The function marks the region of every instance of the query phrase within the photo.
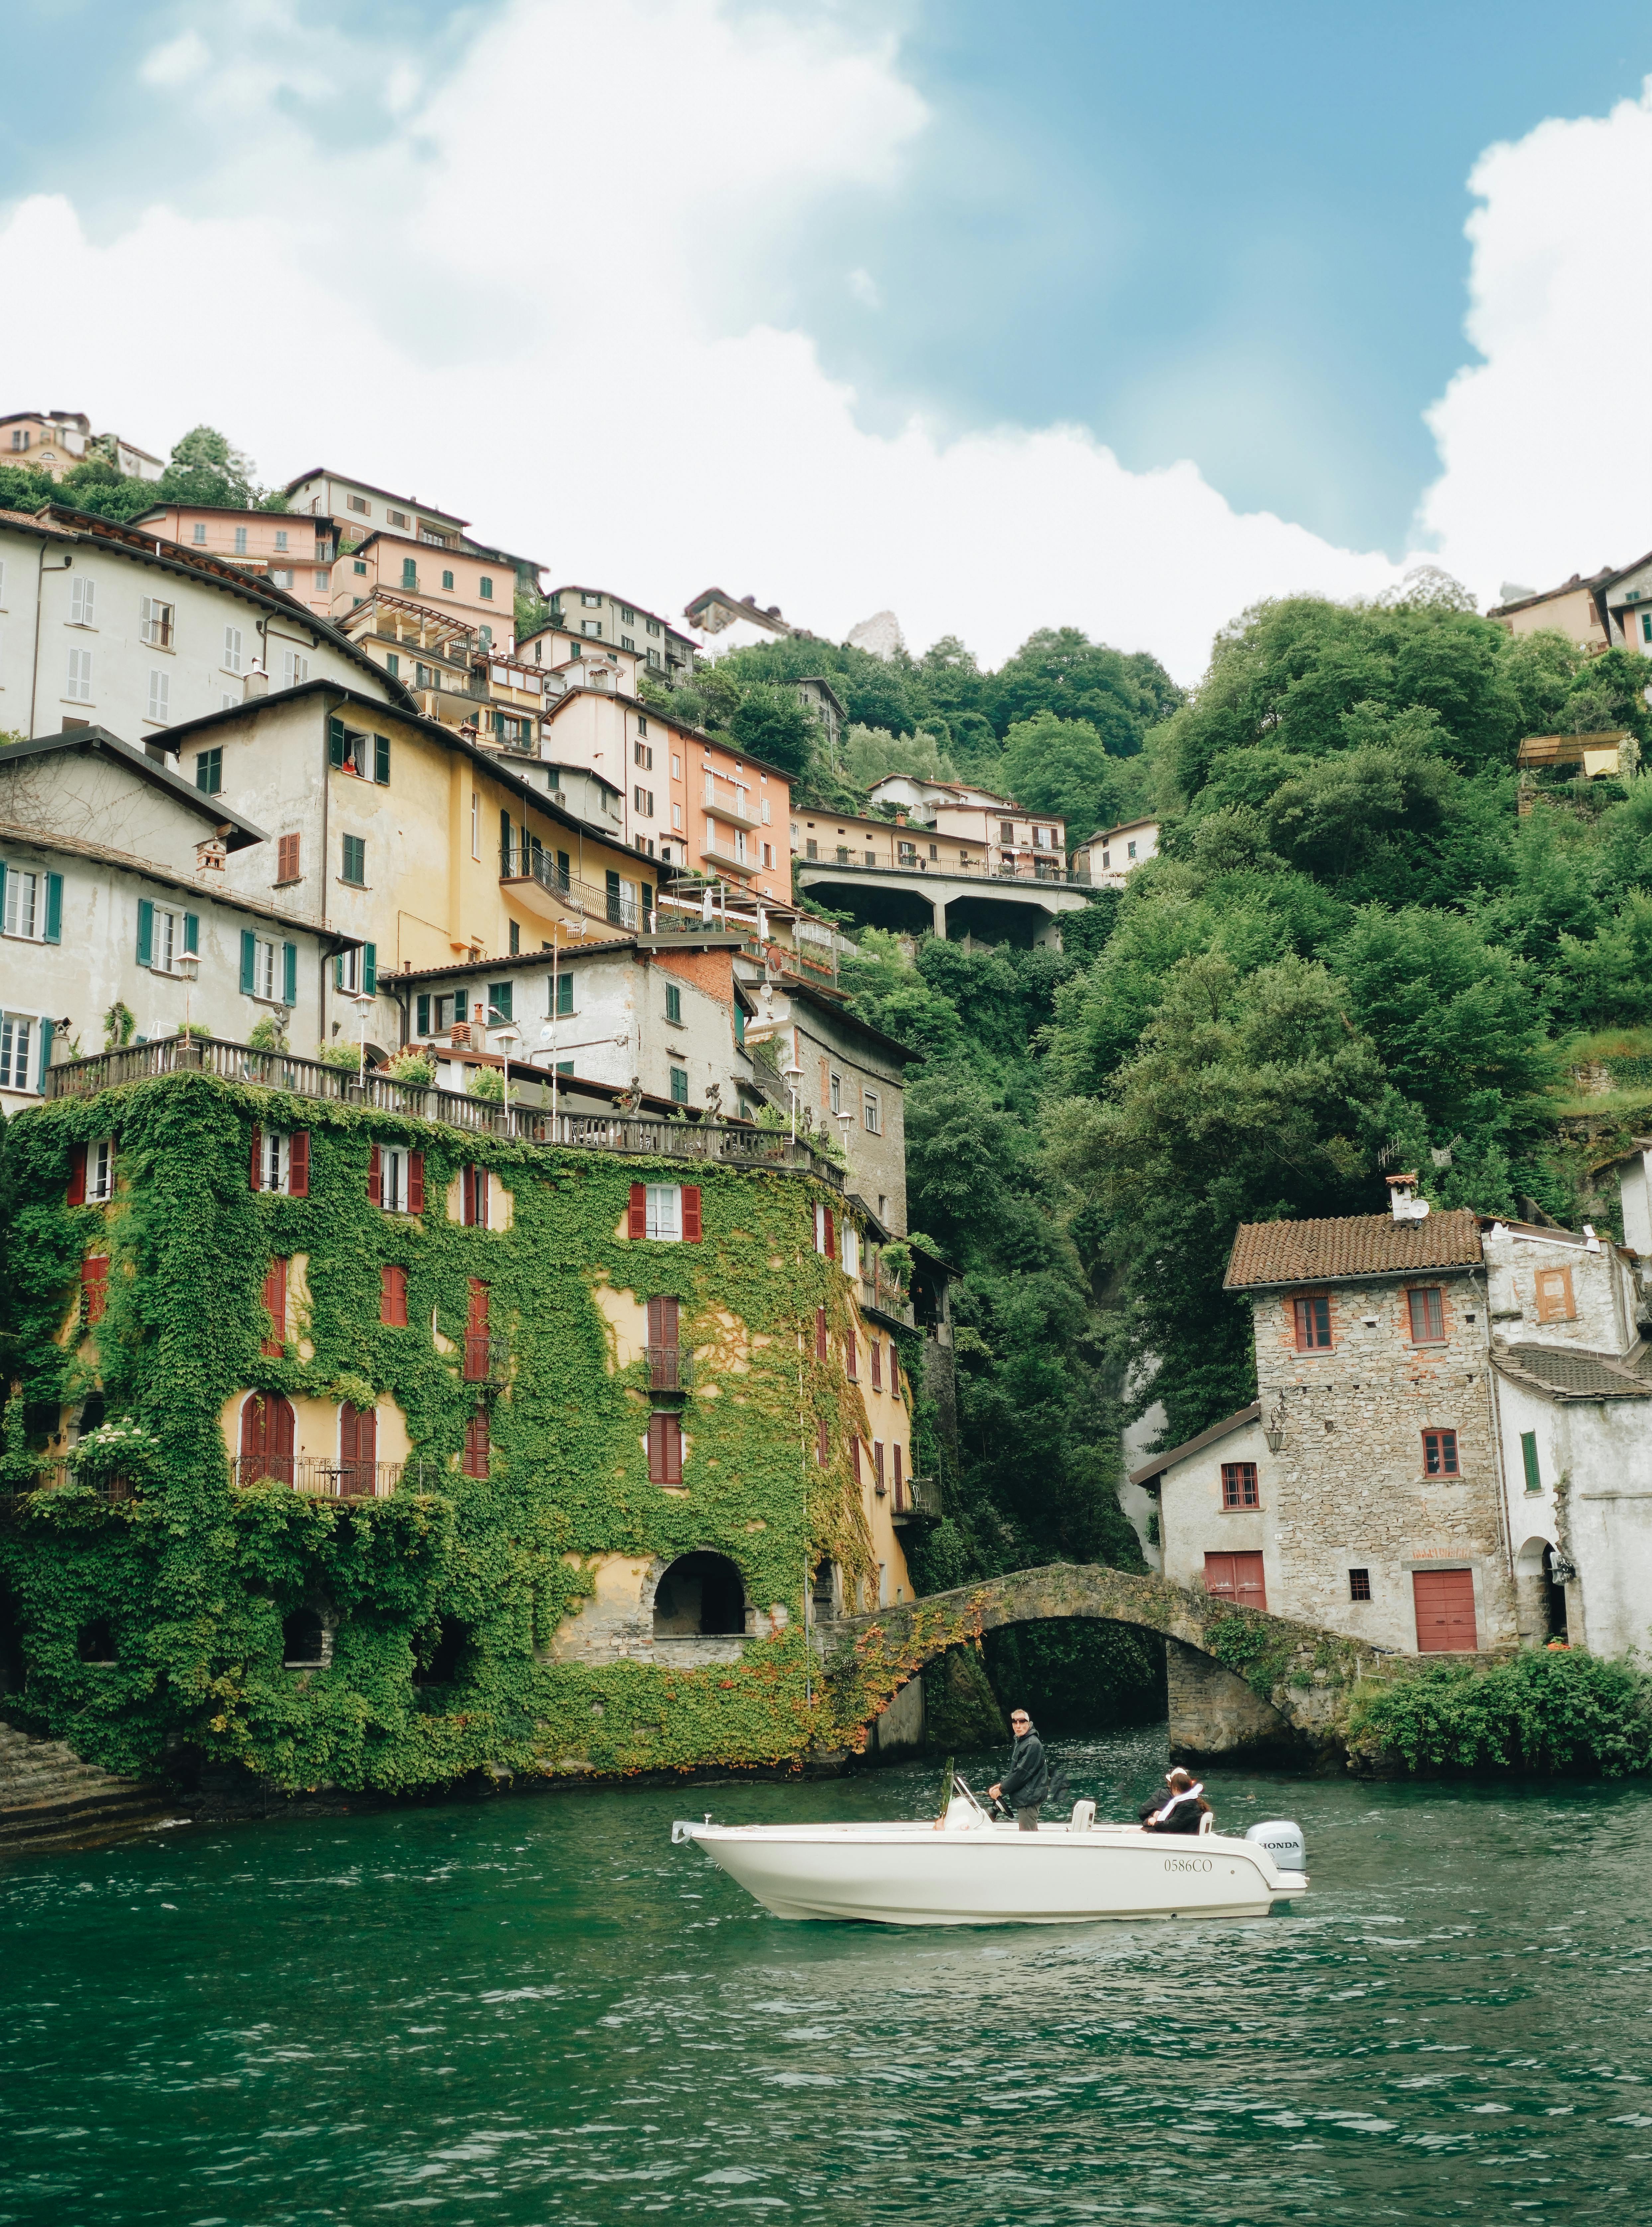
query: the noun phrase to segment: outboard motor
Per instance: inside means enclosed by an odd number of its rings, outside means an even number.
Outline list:
[[[1247,1841],[1259,1843],[1264,1847],[1277,1868],[1282,1872],[1305,1873],[1307,1868],[1304,1833],[1298,1824],[1292,1821],[1266,1821],[1252,1825],[1244,1835]]]

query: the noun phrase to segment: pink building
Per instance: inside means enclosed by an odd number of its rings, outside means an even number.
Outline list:
[[[133,521],[134,527],[246,568],[291,595],[317,616],[330,617],[333,607],[335,541],[331,521],[260,510],[161,502]]]

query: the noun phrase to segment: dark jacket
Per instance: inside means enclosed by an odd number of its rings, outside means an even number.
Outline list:
[[[1139,1812],[1145,1830],[1173,1834],[1198,1835],[1202,1816],[1211,1812],[1211,1805],[1202,1796],[1177,1801],[1172,1790],[1166,1789],[1151,1798]],[[1168,1817],[1163,1816],[1165,1809],[1171,1809]]]
[[[1043,1801],[1049,1790],[1049,1774],[1043,1747],[1036,1732],[1030,1729],[1015,1741],[1011,1755],[1000,1783],[1003,1800],[1017,1808],[1036,1806]]]

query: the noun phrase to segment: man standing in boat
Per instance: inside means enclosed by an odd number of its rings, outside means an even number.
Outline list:
[[[989,1788],[990,1798],[1004,1800],[1014,1809],[1018,1829],[1026,1832],[1036,1831],[1041,1807],[1049,1790],[1049,1773],[1044,1750],[1024,1708],[1013,1711],[1009,1722],[1015,1743],[1002,1781]]]

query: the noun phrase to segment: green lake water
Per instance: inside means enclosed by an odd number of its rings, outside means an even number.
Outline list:
[[[765,1820],[928,1814],[939,1772],[927,1764],[832,1784],[603,1792],[150,1835],[137,1843],[0,1866],[0,2222],[183,2227],[405,2219],[449,2227],[675,2219],[1170,2223],[1652,2222],[1652,1790],[1642,1785],[1377,1785],[1224,1773],[1210,1784],[1224,1826],[1285,1815],[1304,1824],[1314,1891],[1292,1911],[1258,1921],[925,1932],[783,1923],[767,1916],[696,1850],[668,1846],[673,1814]],[[1162,1727],[1059,1744],[1075,1787],[1124,1815],[1164,1767]]]

